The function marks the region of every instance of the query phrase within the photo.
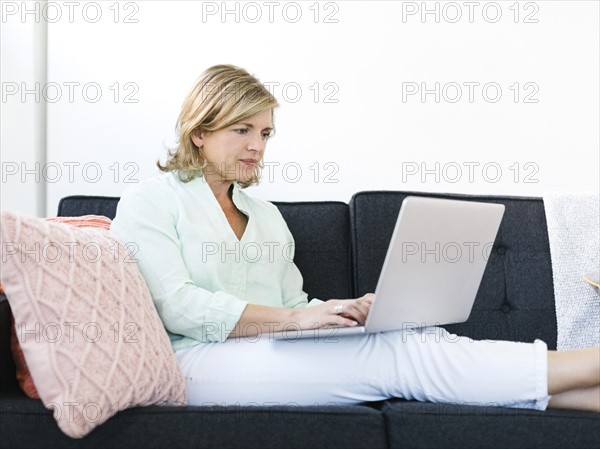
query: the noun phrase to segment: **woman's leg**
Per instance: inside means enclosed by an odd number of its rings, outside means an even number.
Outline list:
[[[584,349],[565,351],[548,351],[548,386],[549,394],[553,395],[574,389],[592,387],[600,384],[600,347],[593,347]]]
[[[439,326],[407,331],[314,340],[269,341],[268,337],[231,339],[224,343],[201,344],[181,350],[176,353],[187,383],[189,403],[196,405],[271,405],[280,404],[309,405],[346,404],[380,400],[395,397],[431,402],[532,408],[544,410],[548,403],[547,345],[539,339],[534,344],[499,341],[476,341],[449,333]]]
[[[584,349],[568,351],[548,351],[548,388],[552,398],[547,406],[551,408],[559,408],[574,409],[600,412],[600,347],[593,347]]]
[[[595,386],[584,388],[577,388],[559,393],[552,396],[548,405],[549,408],[573,409],[598,412],[600,413],[600,384]]]

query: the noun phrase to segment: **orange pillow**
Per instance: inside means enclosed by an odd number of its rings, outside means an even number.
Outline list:
[[[34,384],[18,341],[14,319],[11,315],[11,333],[10,342],[11,350],[16,369],[16,377],[20,387],[27,396],[34,399],[41,399]],[[96,228],[101,228],[109,230],[112,221],[109,217],[94,215],[86,215],[77,217],[52,217],[45,219],[49,221],[60,222],[83,228],[87,227]],[[4,293],[1,283],[0,284],[0,293]]]

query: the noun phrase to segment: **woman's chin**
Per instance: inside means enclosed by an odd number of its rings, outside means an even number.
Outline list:
[[[248,168],[245,167],[239,171],[236,177],[237,182],[247,182],[257,177],[258,173],[258,171],[257,167],[254,167]]]

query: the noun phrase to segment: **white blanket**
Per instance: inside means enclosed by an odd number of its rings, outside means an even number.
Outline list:
[[[545,194],[543,198],[548,228],[556,307],[557,323],[557,349],[562,350],[583,348],[600,344],[600,297],[591,285],[582,279],[582,275],[600,269],[600,194],[569,194],[552,192]]]

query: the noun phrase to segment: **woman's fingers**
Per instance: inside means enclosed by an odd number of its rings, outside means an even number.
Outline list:
[[[375,295],[372,293],[367,293],[362,297],[358,299],[363,300],[369,303],[370,304],[372,304],[375,298]]]
[[[328,311],[321,325],[328,326],[354,326],[358,324],[364,324],[365,322],[375,297],[373,293],[368,293],[361,297],[356,299],[343,300],[335,299],[327,301]]]
[[[363,325],[365,322],[375,297],[373,293],[368,293],[362,297],[355,300],[353,302],[358,311],[360,315],[360,321]]]
[[[359,310],[361,314],[361,322],[363,323],[365,322],[369,312],[372,304],[374,300],[374,294],[367,294],[362,297],[355,300],[355,305]]]
[[[359,322],[356,310],[353,307],[352,301],[346,300],[334,300],[331,309],[333,316],[329,317],[334,320],[332,325],[339,326],[347,326],[356,325],[355,323]]]
[[[356,303],[352,305],[352,310],[351,308],[353,318],[362,324],[365,322],[369,311],[369,309],[368,305],[359,303]]]
[[[347,300],[343,301],[339,301],[336,305],[336,311],[340,310],[340,304],[341,306],[341,314],[345,317],[349,318],[361,324],[364,324],[370,308],[370,303],[364,301],[356,300]]]
[[[335,325],[338,326],[355,326],[359,324],[359,322],[350,318],[348,318],[340,317]]]
[[[345,310],[343,315],[339,315],[336,313],[325,318],[326,321],[325,326],[336,326],[341,327],[350,326],[354,326],[359,323],[351,317],[346,315]]]

